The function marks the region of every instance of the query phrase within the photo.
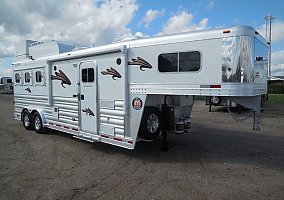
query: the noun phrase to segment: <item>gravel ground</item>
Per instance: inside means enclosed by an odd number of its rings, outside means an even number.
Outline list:
[[[271,104],[267,105],[263,114],[262,132],[252,131],[252,118],[242,124],[232,120],[222,107],[213,107],[213,112],[209,113],[204,101],[197,101],[192,112],[192,129],[190,134],[168,135],[170,151],[166,152],[159,151],[161,138],[154,142],[139,142],[134,150],[128,150],[102,143],[90,143],[75,139],[69,135],[54,131],[41,135],[24,129],[21,122],[13,119],[13,95],[0,95],[1,134],[0,147],[0,199],[131,199],[259,199],[284,199],[284,104]]]

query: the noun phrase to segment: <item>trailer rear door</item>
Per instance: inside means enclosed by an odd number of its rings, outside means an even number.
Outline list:
[[[80,63],[80,70],[79,74],[80,79],[79,83],[80,83],[79,91],[80,97],[79,95],[80,102],[79,107],[81,131],[97,134],[97,65],[95,61],[85,61]]]

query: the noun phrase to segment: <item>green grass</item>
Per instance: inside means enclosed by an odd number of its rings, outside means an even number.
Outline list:
[[[284,94],[267,94],[269,95],[268,99],[268,103],[284,103]]]

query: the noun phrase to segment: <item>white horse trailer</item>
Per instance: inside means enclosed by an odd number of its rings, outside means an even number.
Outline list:
[[[42,134],[46,128],[53,129],[72,134],[74,137],[90,141],[99,141],[130,149],[134,149],[136,142],[142,139],[153,140],[162,132],[172,131],[180,133],[189,129],[191,112],[195,96],[221,96],[246,107],[252,110],[254,114],[253,129],[259,129],[260,115],[261,95],[267,92],[268,44],[260,34],[249,26],[233,26],[229,28],[215,29],[124,41],[76,51],[72,51],[72,47],[54,42],[45,43],[30,41],[26,41],[17,53],[18,61],[13,63],[15,118],[22,121],[25,128]]]
[[[13,86],[12,77],[0,77],[0,93],[13,93]]]

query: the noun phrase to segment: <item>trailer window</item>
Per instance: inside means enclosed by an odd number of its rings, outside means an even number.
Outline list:
[[[178,70],[178,53],[169,53],[167,54],[163,54],[159,55],[158,60],[158,68],[160,72],[177,72]]]
[[[267,71],[268,65],[268,61],[269,51],[268,47],[261,42],[257,39],[255,37],[255,41],[254,64],[254,68],[253,72],[254,76],[254,83],[258,83],[265,84],[267,83],[268,69]]]
[[[42,82],[42,75],[41,71],[36,71],[35,76],[36,74],[36,82]]]
[[[87,69],[82,69],[82,82],[94,82],[94,69],[92,68],[85,68]]]
[[[200,52],[196,51],[191,51],[193,52],[183,52],[179,53],[179,71],[198,71],[200,68]]]
[[[196,51],[193,51],[189,52],[182,52],[174,53],[160,54],[158,58],[158,68],[160,72],[183,72],[194,71],[198,71],[200,68],[201,57],[200,52]]]
[[[21,79],[21,77],[19,73],[16,73],[15,76],[15,81],[16,83],[20,83]]]
[[[26,72],[25,75],[25,81],[26,83],[30,83],[30,81],[31,77],[29,72]]]

